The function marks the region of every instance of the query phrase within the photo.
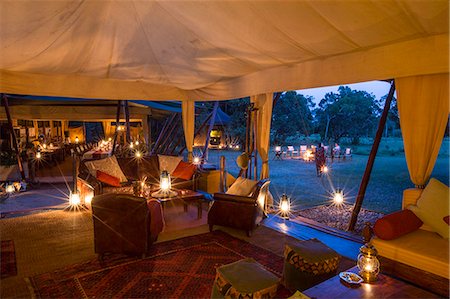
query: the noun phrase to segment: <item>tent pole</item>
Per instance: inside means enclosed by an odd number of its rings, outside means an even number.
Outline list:
[[[361,209],[365,194],[366,190],[368,184],[370,179],[371,173],[375,160],[377,152],[382,136],[386,122],[391,103],[395,90],[395,83],[396,82],[392,81],[389,93],[386,99],[383,111],[379,123],[376,134],[364,173],[359,189],[355,204],[350,221],[348,229],[349,231],[353,231],[355,227],[357,221],[358,215]]]
[[[3,94],[2,93],[2,97],[5,108],[5,110],[9,126],[11,131],[10,132],[12,139],[13,144],[16,155],[18,165],[22,180],[26,180],[25,174],[22,163],[18,147],[16,136],[14,130],[12,119],[10,113],[7,96]]]
[[[124,102],[124,112],[126,124],[126,142],[129,143],[131,142],[131,137],[130,124],[130,120],[129,109],[128,102],[126,99]]]
[[[121,104],[122,104],[120,99],[118,102],[117,108],[116,119],[116,128],[114,134],[114,138],[113,142],[112,153],[111,155],[114,155],[115,151],[116,144],[117,142],[118,132],[120,117]]]
[[[217,100],[214,105],[213,110],[211,114],[211,117],[207,133],[205,140],[205,144],[201,161],[202,165],[204,162],[204,161],[208,159],[208,151],[210,139],[210,135],[212,130],[214,126],[216,116],[219,104],[219,103]]]

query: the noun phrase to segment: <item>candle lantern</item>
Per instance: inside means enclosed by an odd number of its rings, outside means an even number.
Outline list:
[[[171,188],[171,183],[170,174],[165,170],[164,169],[161,173],[160,178],[160,187],[161,191],[165,192],[169,192]]]
[[[380,264],[377,258],[378,253],[376,249],[370,242],[372,234],[372,230],[370,226],[370,223],[366,223],[365,227],[363,231],[363,235],[365,244],[360,248],[360,253],[358,256],[357,264],[359,271],[359,275],[363,278],[366,283],[371,283],[377,280],[377,277],[380,270]]]
[[[75,138],[75,143],[78,144],[79,143],[79,139],[77,135]]]
[[[200,157],[194,157],[193,160],[193,164],[198,165],[200,162]]]
[[[14,193],[15,192],[15,188],[13,184],[8,184],[10,185],[6,185],[5,191],[10,194]]]
[[[71,192],[69,199],[69,205],[72,206],[76,206],[80,205],[81,201],[80,200],[80,196],[78,192]]]
[[[140,151],[136,151],[134,155],[135,155],[135,158],[139,158],[138,159],[142,157],[142,153]]]
[[[344,193],[342,189],[336,189],[336,190],[333,196],[333,200],[336,205],[340,205],[343,204],[344,200]]]
[[[281,152],[281,146],[276,146],[275,149],[276,152]]]
[[[283,219],[289,219],[290,205],[290,201],[289,197],[285,194],[283,194],[280,199],[279,205],[280,213]]]
[[[38,149],[35,155],[35,158],[39,160],[39,158],[40,160],[42,156],[40,150],[40,149]]]

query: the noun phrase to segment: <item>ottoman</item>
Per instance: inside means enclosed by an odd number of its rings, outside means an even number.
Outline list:
[[[211,298],[273,298],[276,294],[280,279],[254,260],[250,258],[249,259],[245,259],[229,264],[220,267],[216,269],[216,276],[211,295]]]
[[[294,243],[286,244],[284,252],[284,262],[283,277],[284,285],[291,291],[297,290],[302,291],[309,288],[314,285],[330,278],[335,275],[340,259],[340,255],[330,248],[325,245],[317,239],[309,239],[311,240],[299,241]]]

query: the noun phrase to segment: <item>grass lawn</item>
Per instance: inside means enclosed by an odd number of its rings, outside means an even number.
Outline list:
[[[271,183],[270,190],[276,199],[284,193],[291,196],[297,209],[300,209],[325,203],[329,201],[330,195],[336,187],[343,189],[346,201],[350,203],[354,202],[368,158],[368,155],[354,155],[351,160],[339,161],[329,165],[330,171],[328,175],[317,178],[315,164],[292,159],[278,160],[273,160],[271,152],[269,162]],[[404,155],[401,151],[396,155],[381,155],[377,156],[365,197],[363,207],[370,210],[387,213],[401,209],[402,190],[414,187],[410,180]],[[449,185],[449,172],[448,139],[446,139],[433,171],[432,176]],[[227,169],[232,175],[237,176],[238,168],[235,162],[236,158],[240,153],[239,151],[225,151],[211,150],[209,154],[209,162],[218,165],[220,155],[226,156]]]

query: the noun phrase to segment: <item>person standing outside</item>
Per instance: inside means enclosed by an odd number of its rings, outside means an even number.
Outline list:
[[[315,155],[315,159],[317,176],[320,177],[322,173],[323,169],[323,168],[325,165],[326,159],[325,155],[325,151],[322,143],[319,143],[317,149],[316,147]]]

